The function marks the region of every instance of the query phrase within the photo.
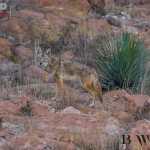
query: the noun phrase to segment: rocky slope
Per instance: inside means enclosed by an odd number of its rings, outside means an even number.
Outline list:
[[[9,19],[5,18],[0,18],[0,112],[0,150],[90,150],[122,150],[126,149],[133,150],[139,149],[146,150],[150,149],[148,134],[150,137],[150,96],[149,86],[143,87],[143,94],[138,94],[134,95],[124,90],[119,90],[107,92],[103,94],[104,104],[97,102],[95,108],[88,107],[91,101],[91,96],[79,86],[79,84],[76,80],[77,87],[67,86],[68,94],[64,99],[59,98],[55,100],[56,84],[53,79],[51,72],[46,70],[48,63],[48,57],[52,54],[57,55],[62,49],[62,54],[66,61],[69,59],[82,63],[86,62],[90,64],[92,61],[90,59],[93,52],[89,51],[89,56],[84,56],[82,52],[85,47],[84,42],[88,43],[97,36],[107,33],[117,34],[123,31],[128,31],[140,37],[144,42],[147,48],[150,49],[150,2],[147,0],[89,0],[13,0],[8,2],[12,9],[12,13]],[[131,135],[131,144],[126,141],[126,145],[123,145],[123,135]],[[136,135],[146,135],[146,142],[141,144]],[[150,64],[146,67],[149,71]],[[145,84],[150,84],[145,81]]]

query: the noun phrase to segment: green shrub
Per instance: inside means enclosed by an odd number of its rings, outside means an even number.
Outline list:
[[[23,115],[28,116],[32,116],[33,114],[32,113],[32,109],[31,104],[28,100],[26,104],[26,105],[21,107],[21,109],[20,110]]]
[[[111,89],[123,88],[126,89],[131,89],[135,91],[140,90],[142,81],[143,81],[145,70],[145,65],[147,61],[146,54],[146,50],[142,41],[141,41],[130,33],[122,33],[119,37],[115,37],[110,39],[102,43],[101,48],[96,52],[98,52],[96,60],[97,67],[100,73],[103,88],[108,90]]]

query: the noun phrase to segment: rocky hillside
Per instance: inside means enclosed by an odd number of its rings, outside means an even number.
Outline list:
[[[123,32],[131,34],[139,39],[145,45],[139,50],[149,53],[150,49],[150,0],[51,0],[6,0],[11,10],[11,14],[7,17],[0,17],[0,150],[136,150],[140,149],[145,150],[150,150],[150,76],[150,61],[145,64],[144,69],[143,80],[140,79],[141,87],[139,91],[133,91],[130,87],[133,81],[129,84],[127,88],[121,87],[114,87],[110,89],[106,89],[101,78],[103,72],[98,72],[95,60],[97,55],[96,49],[102,50],[103,42],[110,38],[117,37]],[[86,69],[91,72],[96,70],[102,86],[103,94],[103,103],[96,101],[95,106],[90,105],[93,98],[81,85],[77,79],[65,83],[66,93],[58,94],[57,86],[52,69],[55,64],[50,67],[49,61],[52,57],[57,58],[61,57],[64,63],[71,62],[69,67],[78,64],[79,68]],[[108,59],[109,53],[104,53],[104,60]],[[77,72],[76,68],[71,70],[71,74]],[[137,74],[133,74],[133,78],[135,79]],[[110,44],[109,50],[114,46]],[[111,80],[115,79],[115,73]],[[113,65],[117,68],[117,64]]]

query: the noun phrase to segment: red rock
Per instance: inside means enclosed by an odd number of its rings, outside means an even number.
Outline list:
[[[133,115],[127,112],[121,111],[119,112],[114,112],[113,115],[114,117],[118,119],[118,120],[124,124],[127,123],[135,121],[134,120],[134,116],[131,116]]]
[[[1,116],[11,114],[11,115],[16,114],[17,114],[19,110],[19,106],[18,106],[14,103],[7,101],[0,101],[0,106],[1,110],[0,108],[0,114]]]
[[[30,37],[34,40],[36,39],[40,39],[41,37],[43,38],[42,41],[46,43],[46,42],[49,43],[47,42],[57,41],[62,33],[62,29],[63,29],[67,22],[67,20],[66,20],[62,17],[58,15],[55,15],[51,13],[49,13],[46,15],[46,19],[35,19],[28,23],[29,30],[28,33]]]
[[[145,150],[149,150],[150,148],[150,146],[148,136],[150,136],[150,121],[146,120],[140,120],[142,121],[138,121],[136,122],[134,127],[132,128],[131,129],[129,133],[129,135],[132,137],[130,138],[132,142],[131,143],[129,147],[134,150],[139,149]],[[146,143],[144,144],[143,140],[141,138],[142,144],[142,146],[140,143],[137,137],[137,135],[140,136],[140,135],[144,135],[146,139]]]
[[[25,68],[24,73],[25,74],[27,78],[32,79],[32,78],[41,80],[47,82],[49,80],[49,76],[48,72],[45,71],[37,66],[33,65],[29,66],[26,70]]]
[[[69,106],[71,107],[68,107],[62,110],[61,112],[65,114],[81,114],[81,112],[73,107]]]
[[[131,101],[135,103],[137,107],[143,107],[145,102],[147,101],[147,103],[150,99],[150,97],[145,95],[130,95],[132,96],[126,95],[125,97],[129,100],[127,101]]]
[[[27,33],[28,33],[27,30],[28,32],[28,28],[26,24],[26,22],[25,24],[22,20],[15,17],[10,17],[12,18],[7,21],[1,23],[0,26],[3,32],[7,33],[13,37],[20,42],[24,42],[23,41],[28,39],[29,41],[29,37]]]
[[[33,54],[31,49],[29,48],[27,48],[23,46],[19,46],[15,48],[14,51],[15,55],[17,56],[19,61],[23,61],[28,60],[33,57]]]
[[[12,44],[6,39],[2,38],[0,38],[0,54],[6,57],[10,57],[12,55],[11,48]]]
[[[31,103],[32,111],[33,115],[36,116],[48,116],[49,115],[48,106],[43,105],[34,103],[32,105]]]
[[[39,12],[38,12],[31,10],[26,9],[19,11],[18,16],[18,17],[25,18],[30,17],[34,19],[39,19],[39,20],[44,18],[44,14]]]
[[[112,112],[112,114],[120,120],[123,121],[132,120],[130,121],[134,120],[134,117],[139,117],[146,116],[146,118],[149,117],[150,110],[149,107],[150,103],[150,99],[149,96],[143,95],[132,95],[128,94],[125,90],[115,90],[117,91],[112,91],[108,92],[103,96],[104,98],[104,103],[105,109],[111,112]],[[119,112],[121,113],[118,113]],[[139,115],[141,116],[138,116]]]
[[[14,103],[20,107],[24,106],[24,104],[25,106],[27,102],[32,100],[30,98],[30,97],[25,96],[21,95],[23,96],[19,97],[15,100],[14,99]]]
[[[50,5],[49,4],[49,0],[39,0],[41,5],[44,6]]]

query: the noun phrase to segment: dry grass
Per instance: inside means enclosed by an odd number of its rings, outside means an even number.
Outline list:
[[[76,142],[76,148],[77,146],[76,150],[124,150],[121,148],[121,144],[119,138],[115,138],[110,141],[107,139],[106,140],[104,143],[98,142],[94,144],[90,143],[87,143],[81,139],[77,144]]]

